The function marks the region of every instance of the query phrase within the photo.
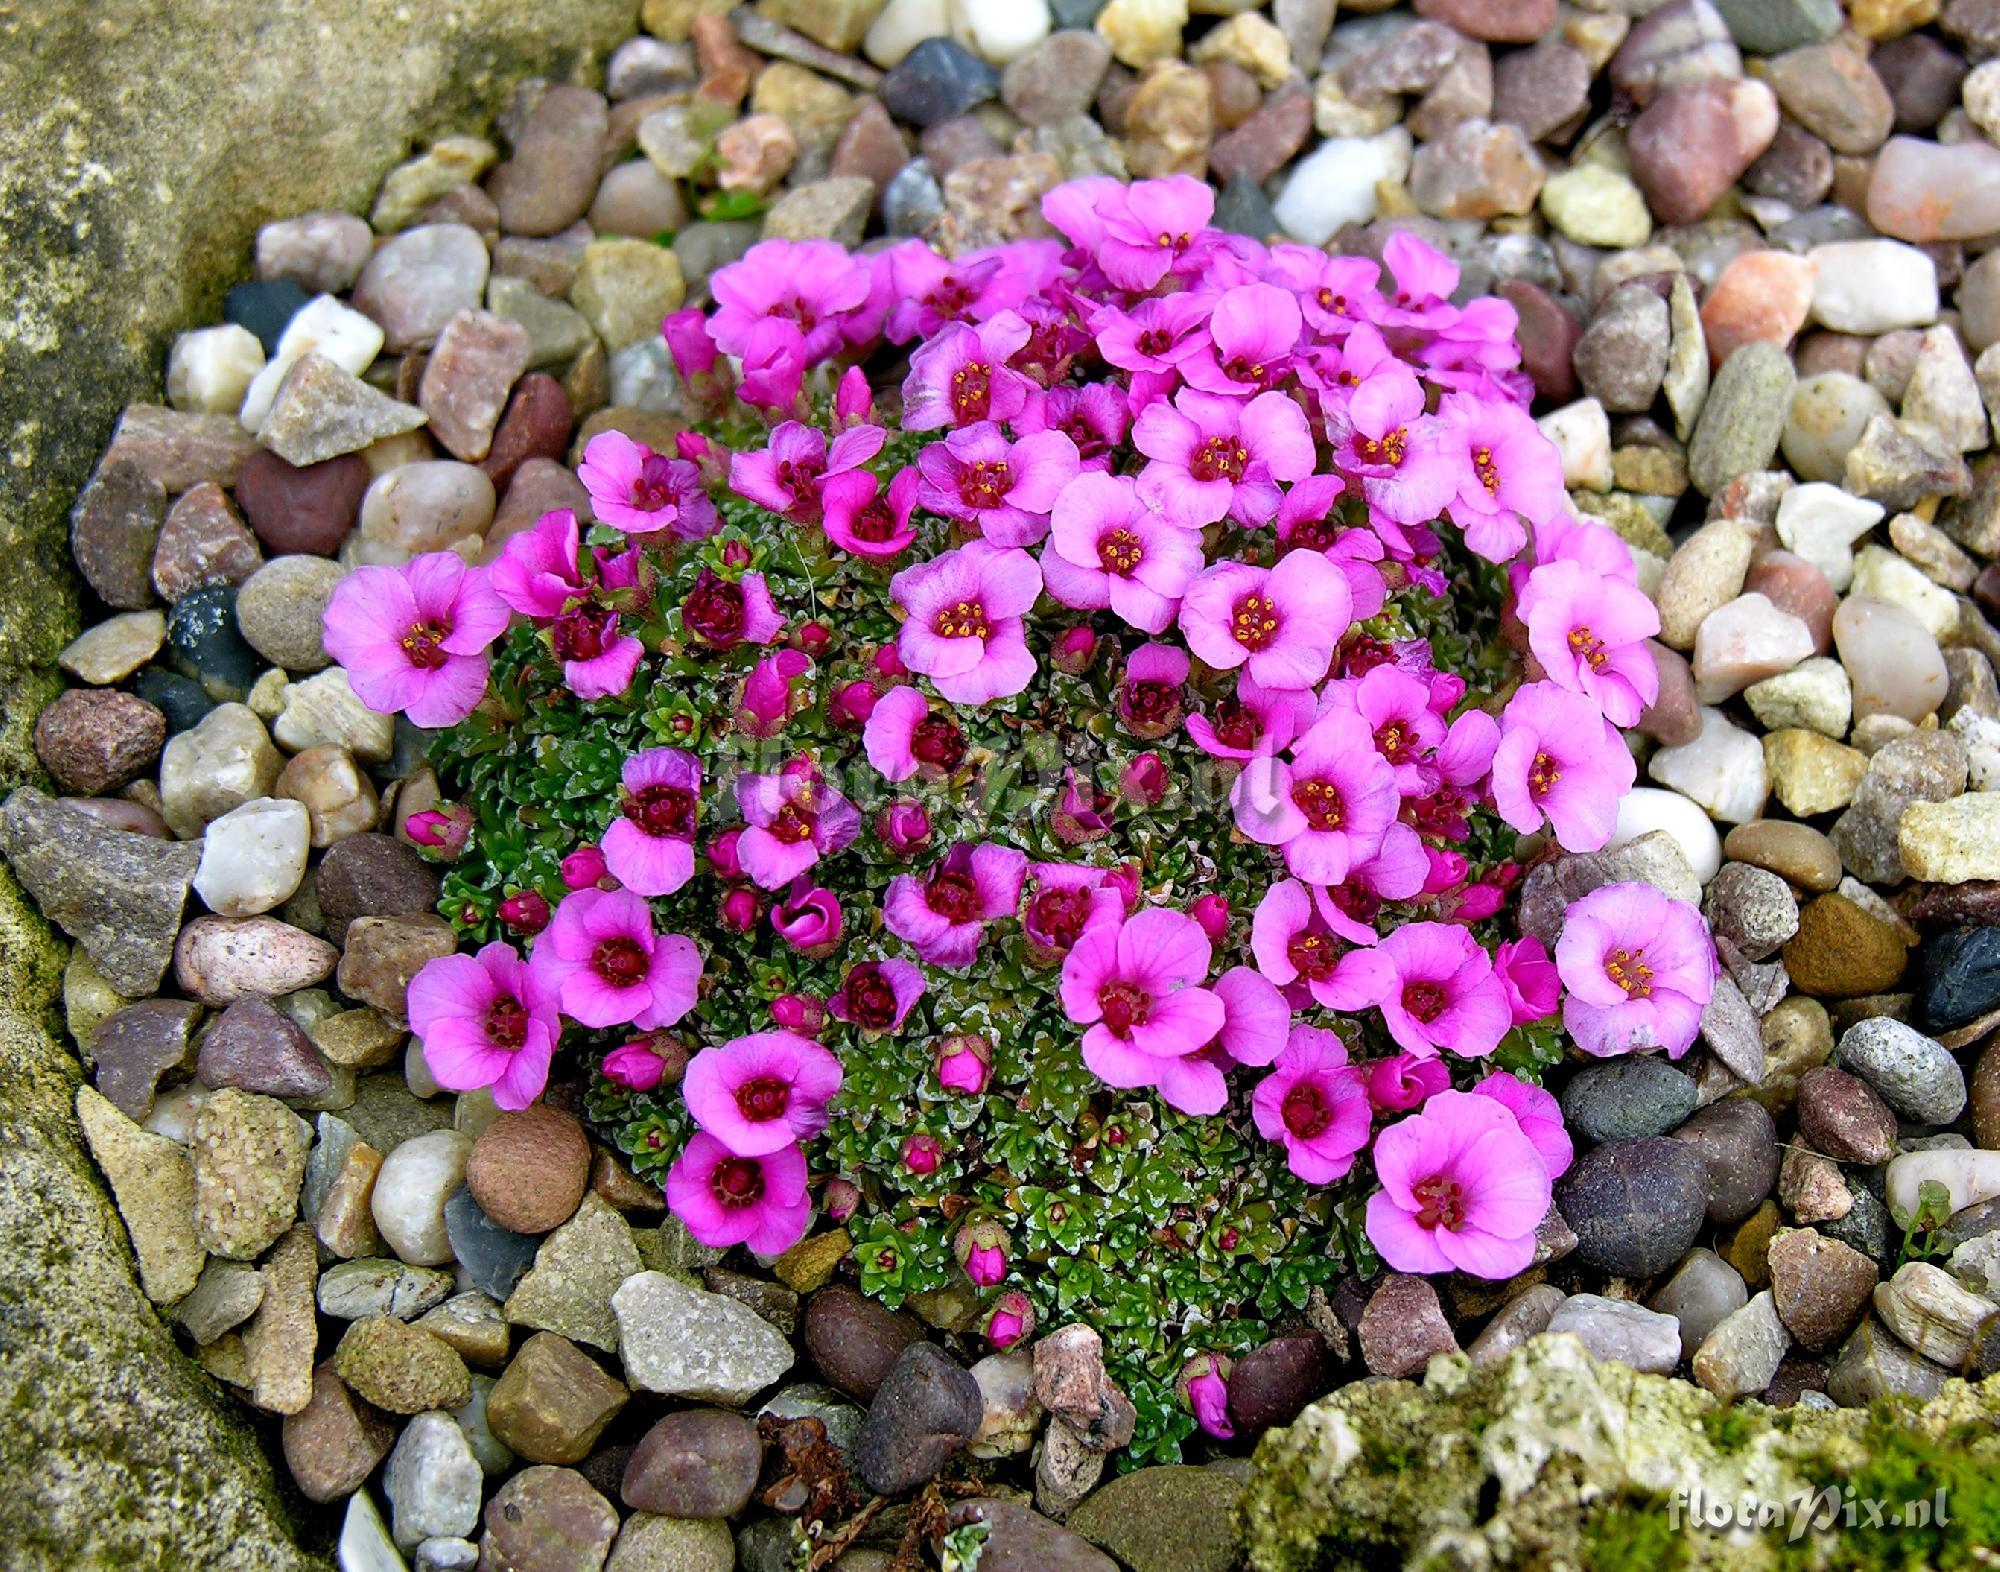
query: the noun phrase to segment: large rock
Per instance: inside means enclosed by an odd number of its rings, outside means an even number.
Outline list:
[[[387,10],[363,0],[181,0],[168,11],[142,0],[28,0],[10,10],[0,74],[0,210],[12,262],[0,276],[0,440],[12,460],[0,510],[0,792],[41,779],[30,739],[36,714],[61,686],[53,662],[78,629],[78,589],[67,558],[68,511],[127,403],[159,400],[167,347],[177,330],[219,320],[223,289],[248,274],[254,228],[262,219],[324,208],[363,209],[383,173],[436,133],[478,129],[518,77],[591,75],[601,54],[634,30],[634,0],[579,0],[540,10],[493,0]],[[76,1062],[47,1031],[64,952],[0,867],[0,1238],[1,1403],[13,1419],[0,1435],[0,1538],[8,1565],[26,1569],[254,1565],[267,1572],[330,1566],[327,1524],[300,1533],[265,1448],[240,1407],[183,1355],[139,1291],[124,1230],[83,1148],[74,1113]]]

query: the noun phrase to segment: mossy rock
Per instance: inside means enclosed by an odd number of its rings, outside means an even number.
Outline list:
[[[9,266],[0,272],[0,424],[7,469],[0,514],[0,794],[41,777],[31,745],[35,715],[62,686],[52,664],[84,615],[67,554],[67,513],[126,403],[160,399],[165,352],[175,331],[217,320],[224,288],[248,274],[257,224],[319,207],[364,211],[382,174],[433,135],[485,125],[513,82],[532,75],[587,79],[636,24],[637,0],[577,0],[538,8],[491,0],[395,8],[354,0],[29,0],[10,9],[0,56],[0,226],[8,236]],[[72,1110],[79,1067],[54,1034],[65,952],[0,868],[0,1396],[10,1420],[0,1431],[0,1562],[23,1569],[255,1567],[270,1572],[327,1566],[334,1519],[308,1515],[280,1478],[259,1427],[182,1352],[139,1290],[123,1227],[83,1148]]]
[[[1953,1380],[1927,1405],[1885,1403],[1868,1410],[1776,1409],[1751,1401],[1724,1406],[1690,1382],[1595,1362],[1572,1335],[1539,1336],[1497,1365],[1475,1369],[1464,1355],[1435,1359],[1424,1382],[1354,1383],[1307,1409],[1293,1425],[1263,1437],[1238,1511],[1253,1572],[1342,1572],[1398,1564],[1414,1569],[1561,1567],[1603,1572],[1669,1572],[1678,1568],[1781,1569],[1969,1566],[2000,1533],[2000,1376],[1975,1385]],[[1698,1492],[1711,1501],[1777,1504],[1786,1515],[1747,1537],[1707,1531],[1672,1509]],[[1944,1490],[1944,1526],[1884,1528],[1847,1520],[1848,1488],[1892,1512]],[[1794,1510],[1802,1502],[1810,1524],[1794,1538]]]

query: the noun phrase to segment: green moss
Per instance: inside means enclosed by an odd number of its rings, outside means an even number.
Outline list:
[[[1590,1572],[1674,1572],[1688,1564],[1689,1548],[1686,1537],[1673,1523],[1665,1503],[1654,1498],[1634,1496],[1617,1498],[1597,1509],[1585,1528],[1581,1538]]]

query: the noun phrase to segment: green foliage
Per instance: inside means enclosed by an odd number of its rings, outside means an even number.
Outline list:
[[[1587,1566],[1594,1572],[1671,1572],[1687,1564],[1690,1552],[1685,1530],[1675,1527],[1666,1506],[1656,1500],[1627,1496],[1613,1499],[1592,1516],[1583,1535]]]
[[[887,569],[827,549],[823,540],[737,498],[721,498],[724,531],[691,547],[645,549],[656,592],[634,628],[649,652],[627,694],[587,704],[567,692],[544,636],[517,626],[496,649],[492,695],[477,714],[439,738],[433,756],[446,792],[475,812],[473,845],[446,878],[446,904],[469,944],[507,936],[493,914],[505,896],[530,888],[559,903],[561,857],[606,829],[620,794],[619,769],[631,751],[667,743],[695,750],[705,769],[700,845],[736,818],[731,780],[805,752],[869,819],[893,797],[922,802],[932,819],[934,853],[959,841],[1000,840],[1041,861],[1135,864],[1146,900],[1184,905],[1211,893],[1228,899],[1232,926],[1216,967],[1247,963],[1249,918],[1280,867],[1273,853],[1236,835],[1225,795],[1230,771],[1178,730],[1165,740],[1136,737],[1119,715],[1122,654],[1143,641],[1105,613],[1094,620],[1100,651],[1086,674],[1063,675],[1048,660],[1051,643],[1077,618],[1037,617],[1028,626],[1040,673],[1024,694],[956,715],[970,748],[953,776],[890,787],[860,758],[859,737],[830,716],[826,696],[876,674],[871,659],[897,635]],[[828,1131],[808,1149],[817,1183],[838,1175],[859,1187],[852,1260],[865,1290],[890,1305],[965,1281],[951,1251],[955,1228],[968,1215],[991,1217],[1010,1235],[1008,1288],[1027,1293],[1044,1328],[1083,1318],[1102,1332],[1113,1371],[1140,1412],[1129,1462],[1174,1461],[1194,1424],[1173,1391],[1180,1365],[1195,1352],[1243,1353],[1301,1314],[1314,1289],[1376,1264],[1361,1231],[1367,1164],[1332,1188],[1304,1185],[1248,1119],[1248,1074],[1220,1117],[1186,1118],[1148,1094],[1110,1091],[1085,1069],[1047,967],[1012,922],[992,926],[971,969],[928,968],[929,989],[900,1034],[874,1035],[836,1024],[826,1034],[846,1073]],[[763,924],[739,938],[719,926],[721,887],[704,862],[686,888],[654,903],[661,929],[691,935],[706,956],[702,1001],[677,1030],[690,1050],[771,1026],[771,1002],[787,992],[828,997],[853,963],[909,952],[882,927],[881,901],[903,866],[869,829],[813,872],[844,905],[847,939],[836,957],[803,957]],[[781,737],[760,740],[732,727],[745,677],[764,650],[713,651],[683,636],[680,608],[701,570],[730,578],[760,570],[793,627],[815,618],[829,639]],[[592,1074],[586,1112],[647,1183],[660,1184],[690,1130],[676,1089],[636,1095]],[[1506,672],[1489,639],[1452,624],[1445,603],[1407,587],[1363,631],[1384,642],[1426,634],[1489,703]],[[947,1094],[934,1073],[938,1038],[976,1032],[992,1046],[992,1083],[979,1097]],[[1110,796],[1111,834],[1093,846],[1066,846],[1051,825],[1070,773]],[[1146,809],[1114,799],[1123,768],[1144,751],[1165,759],[1174,785],[1163,802]],[[1336,1028],[1359,1060],[1393,1052],[1378,1023],[1308,1009],[1301,1019]],[[1499,1061],[1532,1076],[1556,1058],[1554,1033],[1513,1033]],[[1512,832],[1482,821],[1467,848],[1478,870],[1512,847]],[[572,1030],[565,1042],[589,1068],[628,1034]],[[902,1148],[917,1133],[935,1137],[943,1158],[928,1176],[909,1171]],[[1270,533],[1230,531],[1218,549],[1269,561]],[[895,437],[873,466],[886,477],[913,458],[919,437]],[[922,517],[915,561],[947,546],[945,521]],[[1228,679],[1197,670],[1195,705],[1229,690]],[[1460,1084],[1476,1081],[1489,1066],[1458,1063]],[[748,429],[717,434],[737,448],[755,445]]]

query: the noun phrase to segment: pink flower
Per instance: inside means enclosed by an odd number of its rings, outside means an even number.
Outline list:
[[[919,452],[916,466],[921,477],[917,498],[919,504],[944,516],[962,520],[993,546],[1017,547],[1035,544],[1048,532],[1048,515],[1063,487],[1079,473],[1075,444],[1062,431],[1046,430],[1010,442],[995,423],[987,422],[954,430],[943,442],[929,444]]]
[[[664,1191],[668,1205],[699,1243],[718,1250],[742,1243],[761,1255],[781,1254],[803,1237],[812,1216],[804,1154],[793,1145],[756,1157],[739,1157],[708,1133],[697,1130],[669,1171]]]
[[[929,676],[940,694],[952,703],[976,705],[1022,692],[1034,675],[1035,661],[1026,646],[1023,618],[1042,590],[1040,570],[1027,552],[976,541],[899,572],[891,581],[891,593],[908,614],[898,635],[897,652],[909,670]]]
[[[324,614],[324,647],[345,670],[355,694],[371,709],[384,714],[407,713],[413,725],[433,728],[454,725],[470,714],[484,696],[489,668],[484,651],[506,628],[509,613],[482,570],[470,568],[453,552],[423,554],[399,568],[368,566],[357,568],[340,581]]]
[[[1463,463],[1456,494],[1446,506],[1464,533],[1468,548],[1491,561],[1506,562],[1518,554],[1528,539],[1521,519],[1537,523],[1555,516],[1566,506],[1562,461],[1555,448],[1523,408],[1493,399],[1452,394],[1444,400],[1441,413],[1456,442],[1463,447]]]
[[[1087,928],[1101,923],[1122,921],[1125,906],[1117,891],[1106,884],[1102,868],[1080,864],[1036,863],[1027,870],[1034,884],[1022,908],[1023,930],[1036,963],[1054,963],[1066,955]]]
[[[1210,893],[1199,898],[1190,906],[1189,913],[1201,926],[1212,942],[1219,943],[1226,938],[1230,921],[1230,909],[1228,897],[1222,894]]]
[[[1135,482],[1128,477],[1086,471],[1069,482],[1055,499],[1050,537],[1040,557],[1044,584],[1053,598],[1076,609],[1111,609],[1134,628],[1157,635],[1172,621],[1182,595],[1204,563],[1199,535],[1171,525],[1139,499]]]
[[[636,1040],[622,1045],[606,1054],[600,1066],[601,1072],[614,1083],[630,1091],[643,1093],[656,1089],[666,1077],[667,1061],[643,1040]]]
[[[1221,1440],[1234,1439],[1235,1430],[1228,1413],[1228,1378],[1231,1372],[1231,1361],[1220,1355],[1204,1354],[1187,1361],[1177,1382],[1177,1389],[1184,1404],[1195,1417],[1198,1425],[1204,1433]]]
[[[724,1044],[704,1048],[690,1060],[681,1083],[687,1109],[699,1127],[739,1157],[762,1157],[817,1135],[828,1123],[826,1106],[843,1084],[840,1063],[829,1050],[805,1037],[779,1030],[740,1036]]]
[[[805,335],[791,322],[768,317],[750,329],[741,351],[742,372],[736,391],[740,401],[776,412],[798,409],[803,380],[811,350]]]
[[[735,849],[745,874],[767,891],[782,888],[817,864],[822,856],[832,855],[853,841],[860,831],[860,814],[846,798],[828,786],[812,761],[801,756],[788,761],[778,772],[768,774],[746,773],[736,780],[736,796],[747,823]]]
[[[1224,1026],[1225,1006],[1213,991],[1199,985],[1210,965],[1211,946],[1197,923],[1183,913],[1153,907],[1115,926],[1107,923],[1085,930],[1064,961],[1060,997],[1069,1019],[1087,1027],[1081,1044],[1084,1064],[1105,1083],[1121,1090],[1154,1085],[1168,1106],[1189,1114],[1214,1114],[1224,1105],[1226,1089],[1222,1070],[1199,1054]]]
[[[576,696],[587,701],[622,694],[630,685],[645,648],[636,637],[620,633],[616,612],[578,609],[560,615],[548,630],[552,652],[562,664],[565,683]]]
[[[901,684],[878,698],[863,728],[863,745],[870,764],[890,782],[901,782],[922,771],[932,779],[952,774],[963,762],[967,749],[964,733],[948,713],[932,714],[928,701],[916,687]]]
[[[1192,653],[1219,670],[1242,666],[1256,683],[1268,689],[1305,689],[1320,683],[1330,667],[1332,652],[1351,623],[1352,600],[1345,577],[1319,553],[1294,551],[1268,570],[1241,562],[1221,562],[1205,570],[1187,586],[1178,623]]]
[[[661,456],[618,430],[604,430],[590,440],[576,474],[590,496],[596,520],[635,535],[670,529],[685,539],[711,534],[716,521],[697,467],[686,459]]]
[[[1281,498],[1277,483],[1298,481],[1312,472],[1316,456],[1304,412],[1284,394],[1271,391],[1246,402],[1189,389],[1179,393],[1171,405],[1163,401],[1148,405],[1133,424],[1133,443],[1150,460],[1139,480],[1140,496],[1177,526],[1199,528],[1229,515],[1249,526],[1273,518]]]
[[[1252,920],[1251,948],[1261,974],[1280,987],[1302,983],[1314,1001],[1331,1010],[1353,1014],[1382,996],[1391,983],[1392,967],[1371,948],[1349,948],[1349,943],[1373,946],[1374,932],[1353,922],[1328,901],[1316,899],[1301,882],[1287,879],[1274,882],[1263,896]]]
[[[938,1040],[935,1071],[940,1085],[946,1091],[968,1096],[983,1094],[991,1076],[991,1048],[984,1038],[971,1034],[956,1034]]]
[[[1033,386],[1028,378],[1007,364],[1029,342],[1030,328],[1018,313],[1006,309],[975,328],[959,322],[946,323],[912,355],[909,373],[903,385],[903,429],[916,431],[947,427],[962,428],[989,421],[1010,421],[1023,410]]]
[[[931,828],[928,812],[921,803],[905,800],[891,803],[882,809],[875,820],[875,834],[892,856],[907,860],[920,853],[930,842]]]
[[[773,737],[782,732],[791,716],[794,702],[794,683],[811,669],[811,659],[799,650],[786,648],[773,651],[760,659],[745,678],[734,722],[739,731],[754,737]]]
[[[901,1159],[906,1172],[921,1179],[937,1172],[942,1160],[942,1148],[937,1139],[926,1133],[917,1133],[906,1138],[901,1147]]]
[[[1493,1071],[1473,1089],[1476,1094],[1493,1098],[1507,1107],[1543,1162],[1551,1179],[1560,1177],[1573,1161],[1574,1147],[1565,1129],[1558,1099],[1538,1085],[1524,1081],[1507,1071]]]
[[[1135,650],[1127,662],[1124,682],[1120,685],[1117,702],[1119,715],[1127,729],[1144,740],[1159,740],[1179,729],[1183,716],[1186,684],[1192,668],[1187,652],[1173,645],[1151,641]]]
[[[408,1017],[433,1079],[445,1090],[463,1092],[491,1086],[496,1105],[512,1112],[528,1107],[542,1093],[560,1031],[555,994],[511,946],[496,940],[472,955],[455,954],[432,958],[413,976],[408,989]]]
[[[771,914],[772,928],[792,947],[808,958],[822,958],[837,948],[844,929],[844,913],[834,891],[811,884],[807,878],[796,879]]]
[[[430,861],[454,861],[464,853],[473,827],[471,810],[461,804],[448,804],[437,808],[427,809],[411,814],[404,822],[404,832]]]
[[[1495,973],[1505,988],[1515,1025],[1527,1024],[1544,1019],[1555,1011],[1560,998],[1560,983],[1557,970],[1541,940],[1532,935],[1499,944],[1494,955]]]
[[[885,323],[885,336],[897,344],[936,334],[946,323],[978,319],[990,313],[1005,283],[998,276],[1007,258],[998,250],[967,253],[947,260],[920,240],[905,240],[887,251],[894,300]]]
[[[827,1002],[832,1016],[867,1032],[899,1032],[927,986],[921,968],[906,960],[895,958],[860,963],[849,969],[840,986]]]
[[[547,900],[537,890],[522,890],[501,900],[495,913],[509,929],[525,937],[532,937],[545,929],[552,916]]]
[[[1336,468],[1359,479],[1362,493],[1376,513],[1396,524],[1414,525],[1436,518],[1457,490],[1461,458],[1454,458],[1452,440],[1441,422],[1424,414],[1425,395],[1413,372],[1401,360],[1383,360],[1347,398],[1321,397],[1329,441],[1334,445]],[[1373,330],[1358,330],[1350,344]]]
[[[1591,699],[1550,682],[1536,682],[1518,689],[1503,713],[1502,736],[1492,760],[1492,792],[1496,810],[1511,827],[1525,834],[1540,828],[1546,818],[1560,845],[1569,852],[1594,852],[1606,844],[1615,830],[1618,804],[1634,783],[1637,767],[1617,730],[1608,722]]]
[[[1071,437],[1085,469],[1109,470],[1112,452],[1126,437],[1132,418],[1127,399],[1119,387],[1107,382],[1095,382],[1082,387],[1067,385],[1032,392],[1028,404],[1012,422],[1013,429],[1022,436],[1040,430],[1061,430]]]
[[[954,845],[925,878],[902,874],[891,881],[883,907],[883,921],[888,930],[912,945],[927,964],[953,968],[969,967],[975,959],[985,923],[1010,914],[1017,908],[1026,871],[1026,854],[994,842],[961,843]]]
[[[621,773],[624,795],[601,843],[607,868],[628,888],[643,896],[667,895],[680,888],[693,875],[694,863],[693,845],[703,772],[695,755],[676,748],[656,748],[634,754],[626,760]]]
[[[751,247],[740,260],[716,270],[709,283],[718,308],[709,321],[709,333],[723,352],[743,356],[759,326],[781,325],[794,331],[805,363],[815,363],[837,351],[844,339],[844,317],[867,305],[873,281],[868,265],[839,244],[825,240],[768,240]]]
[[[1492,1053],[1513,1023],[1504,988],[1493,974],[1491,958],[1463,926],[1426,922],[1402,925],[1383,937],[1377,951],[1394,966],[1395,980],[1380,1002],[1384,1022],[1398,1045],[1416,1054],[1435,1053],[1442,1047],[1467,1058]]]
[[[1235,695],[1216,700],[1208,713],[1188,717],[1187,732],[1203,751],[1215,757],[1246,761],[1258,753],[1276,754],[1284,751],[1316,719],[1315,695],[1308,689],[1267,689],[1246,673],[1239,675]]]
[[[719,357],[718,347],[708,333],[707,314],[701,308],[691,306],[669,314],[662,322],[662,332],[680,377],[686,381],[712,371]]]
[[[1637,583],[1637,568],[1629,547],[1613,530],[1599,522],[1560,509],[1551,519],[1534,527],[1534,553],[1538,566],[1561,561],[1576,562],[1601,576],[1632,584]]]
[[[704,566],[681,608],[683,630],[714,648],[727,651],[746,641],[761,645],[771,644],[783,631],[784,623],[762,573],[748,571],[737,581],[726,580]]]
[[[539,621],[550,621],[560,614],[571,599],[582,597],[588,590],[579,573],[580,527],[573,509],[559,509],[543,514],[532,528],[510,537],[488,573],[492,590],[514,611]]]
[[[1162,179],[1139,181],[1119,193],[1124,200],[1101,203],[1102,238],[1097,247],[1097,260],[1110,280],[1120,288],[1140,292],[1152,290],[1169,271],[1181,266],[1208,226],[1214,210],[1214,189],[1207,184],[1182,173]]]
[[[1129,310],[1106,305],[1091,315],[1088,323],[1105,362],[1131,373],[1176,373],[1181,362],[1194,356],[1207,343],[1210,296],[1195,292],[1182,292],[1139,300]]]
[[[1283,1049],[1291,1023],[1291,1008],[1283,994],[1255,968],[1240,965],[1223,972],[1211,986],[1225,1008],[1224,1022],[1215,1044],[1236,1064],[1258,1066],[1269,1065]]]
[[[1353,709],[1368,724],[1376,749],[1393,769],[1399,791],[1408,796],[1424,796],[1435,778],[1427,766],[1428,757],[1446,741],[1448,729],[1443,717],[1431,707],[1428,682],[1389,664],[1371,669],[1361,677],[1330,684],[1324,696],[1326,704]]]
[[[1345,1046],[1333,1031],[1309,1026],[1294,1027],[1270,1074],[1259,1082],[1252,1095],[1252,1115],[1260,1135],[1284,1145],[1289,1169],[1310,1184],[1330,1184],[1350,1172],[1356,1154],[1367,1145],[1372,1114],[1360,1072],[1348,1066]]]
[[[1351,712],[1333,710],[1318,721],[1293,745],[1290,763],[1263,754],[1252,760],[1231,785],[1231,802],[1237,826],[1252,841],[1282,848],[1288,870],[1310,884],[1335,885],[1348,878],[1350,867],[1375,855],[1401,807],[1392,769],[1376,749],[1366,721]]]
[[[677,934],[657,934],[651,910],[643,898],[627,890],[607,892],[593,888],[576,891],[562,901],[548,930],[536,941],[531,964],[567,1014],[587,1027],[634,1025],[646,1029],[674,1024],[694,1006],[703,963],[693,941]]]
[[[1597,574],[1575,562],[1556,562],[1534,568],[1519,599],[1518,612],[1529,633],[1530,648],[1548,676],[1556,685],[1591,698],[1614,726],[1632,726],[1658,695],[1658,669],[1644,641],[1659,632],[1660,622],[1654,603],[1637,586]]]
[[[564,856],[559,866],[560,874],[567,889],[576,890],[599,886],[608,874],[608,863],[599,844],[585,842]]]
[[[1266,283],[1248,283],[1223,291],[1208,319],[1209,348],[1182,361],[1179,369],[1190,385],[1208,393],[1245,397],[1274,389],[1287,375],[1303,324],[1299,303],[1294,294]]]
[[[871,560],[887,560],[903,552],[916,538],[916,528],[911,522],[921,481],[915,466],[899,470],[883,494],[877,477],[870,471],[858,469],[828,476],[821,488],[822,528],[827,538],[846,552]]]
[[[996,1286],[1006,1274],[1008,1237],[1005,1230],[991,1218],[976,1218],[960,1226],[954,1238],[954,1255],[973,1283],[981,1288]]]
[[[1511,1277],[1526,1269],[1535,1252],[1536,1230],[1548,1209],[1552,1194],[1549,1173],[1506,1106],[1492,1098],[1448,1090],[1438,1093],[1416,1114],[1379,1133],[1373,1155],[1381,1189],[1368,1200],[1365,1230],[1382,1259],[1396,1271],[1430,1274],[1457,1269],[1492,1281]]]
[[[765,449],[735,454],[731,462],[730,485],[738,494],[796,523],[812,523],[821,519],[821,489],[828,478],[857,471],[880,451],[888,435],[881,426],[861,425],[839,435],[829,447],[824,433],[795,421],[785,421],[775,428]]]
[[[1037,1318],[1032,1302],[1019,1290],[1008,1290],[999,1296],[985,1318],[984,1329],[989,1344],[997,1351],[1003,1351],[1033,1334]]]
[[[770,1011],[773,1021],[783,1028],[816,1039],[824,1030],[829,1017],[823,1000],[812,994],[791,992],[777,996],[772,1002]]]
[[[1695,1041],[1703,1011],[1712,995],[1717,967],[1713,944],[1698,909],[1637,882],[1604,886],[1569,905],[1556,949],[1556,963],[1566,994],[1563,1011],[1564,1026],[1586,1052],[1600,1057],[1661,1047],[1676,1059]]]
[[[1408,1112],[1450,1086],[1449,1072],[1442,1061],[1405,1052],[1372,1063],[1367,1069],[1367,1091],[1372,1106],[1383,1112]]]

